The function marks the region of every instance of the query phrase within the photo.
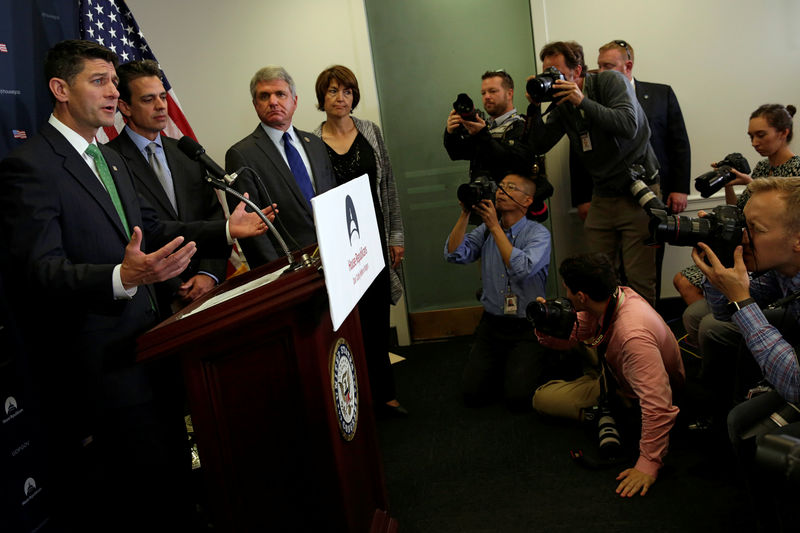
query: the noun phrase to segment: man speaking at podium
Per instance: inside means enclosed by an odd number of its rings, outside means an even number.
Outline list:
[[[45,431],[46,481],[41,484],[53,508],[50,526],[57,531],[113,531],[180,530],[176,499],[180,493],[167,428],[183,421],[164,420],[151,393],[152,368],[134,364],[137,336],[156,324],[157,310],[151,284],[177,276],[185,269],[197,249],[194,239],[208,255],[227,256],[232,238],[253,236],[267,231],[259,218],[240,205],[228,221],[181,223],[160,221],[146,201],[138,197],[125,163],[114,151],[97,145],[94,138],[100,126],[113,126],[118,98],[115,54],[94,42],[61,41],[48,52],[44,70],[54,105],[51,117],[37,134],[0,162],[0,256],[4,278],[9,280],[9,294],[26,346],[33,405]]]

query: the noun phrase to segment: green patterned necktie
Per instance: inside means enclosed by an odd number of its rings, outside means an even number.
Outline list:
[[[109,169],[105,160],[97,145],[90,143],[85,152],[94,160],[100,179],[110,196],[112,202],[122,223],[127,235],[131,234],[123,208],[114,182]]]

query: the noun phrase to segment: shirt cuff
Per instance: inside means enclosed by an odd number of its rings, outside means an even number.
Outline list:
[[[659,469],[662,466],[660,462],[652,461],[640,456],[634,468],[644,473],[652,476],[657,479]]]
[[[215,281],[215,284],[219,284],[219,279],[214,275],[210,273],[205,271],[200,270],[196,273],[205,275],[209,277]]]
[[[226,235],[227,243],[229,246],[234,244],[235,241],[231,235],[229,226],[230,222],[229,218],[227,221],[226,219],[225,231]]]
[[[121,264],[117,264],[114,268],[112,275],[112,287],[114,299],[119,300],[130,300],[137,293],[138,287],[134,287],[128,290],[124,288],[121,278]]]

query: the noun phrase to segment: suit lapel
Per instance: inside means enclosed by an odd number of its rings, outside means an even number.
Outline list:
[[[309,215],[313,215],[311,209],[300,189],[289,167],[273,142],[263,130],[260,124],[256,129],[253,134],[258,140],[256,144],[266,155],[279,172],[278,173],[285,186],[290,190],[298,203]]]
[[[109,194],[83,158],[53,126],[47,123],[42,127],[41,132],[51,144],[55,153],[64,159],[63,167],[75,180],[80,186],[86,190],[97,203],[126,244],[130,238],[126,233]],[[116,182],[115,172],[109,162],[109,168]],[[123,201],[123,206],[127,217],[128,211]],[[130,218],[128,218],[129,226],[132,227]]]
[[[137,194],[127,168],[118,164],[113,162],[118,154],[110,148],[101,145],[101,151],[108,164],[109,169],[116,186],[121,203],[127,219],[129,229],[132,231],[134,226],[140,226],[141,228],[142,223]],[[131,235],[126,235],[125,242],[129,241]],[[121,157],[117,159],[121,162]]]
[[[125,132],[119,134],[119,140],[116,145],[120,148],[120,153],[126,161],[136,179],[157,201],[160,207],[167,212],[173,215],[173,218],[177,219],[177,215],[168,198],[161,183],[155,174],[149,163],[138,149],[135,144]],[[173,167],[168,160],[168,164],[170,164],[170,171]]]

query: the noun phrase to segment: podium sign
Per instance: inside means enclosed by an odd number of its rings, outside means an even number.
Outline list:
[[[334,330],[338,331],[340,326],[385,265],[380,236],[368,178],[366,174],[311,199],[318,241]]]

